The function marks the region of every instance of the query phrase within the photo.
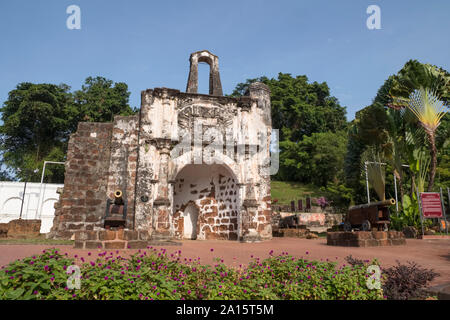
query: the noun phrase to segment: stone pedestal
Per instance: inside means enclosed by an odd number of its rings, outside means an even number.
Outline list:
[[[339,246],[356,247],[390,246],[393,245],[405,245],[406,241],[403,233],[396,231],[359,231],[355,232],[327,232],[327,245]]]

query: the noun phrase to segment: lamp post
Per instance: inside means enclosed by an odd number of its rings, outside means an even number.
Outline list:
[[[24,202],[26,189],[27,183],[28,180],[31,172],[31,170],[25,170],[26,175],[25,176],[25,181],[24,186],[22,199],[21,206],[20,214],[19,219],[22,219],[22,215]],[[32,172],[35,173],[39,172],[38,171],[38,169],[36,169]],[[20,170],[19,171],[20,173]]]
[[[40,187],[39,195],[38,206],[36,210],[36,219],[40,219],[42,214],[42,205],[43,207],[42,201],[43,185],[45,173],[46,165],[49,164],[58,164],[63,165],[66,163],[64,162],[48,161],[44,161],[44,163],[41,176]]]

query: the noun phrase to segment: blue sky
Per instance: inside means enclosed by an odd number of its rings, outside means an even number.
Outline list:
[[[371,1],[358,0],[326,1],[317,0],[295,1],[232,0],[224,1],[209,0],[169,1],[43,0],[39,1],[3,0],[0,5],[0,103],[5,102],[8,93],[20,82],[66,83],[75,90],[80,88],[86,77],[100,75],[116,81],[126,82],[131,92],[130,105],[140,107],[140,90],[156,87],[167,87],[185,90],[189,66],[188,59],[191,52],[206,49],[219,56],[222,85],[225,93],[231,93],[237,83],[259,76],[276,77],[278,72],[286,72],[295,75],[307,75],[310,81],[327,81],[333,95],[347,108],[349,120],[353,119],[356,111],[371,103],[378,89],[389,75],[394,74],[411,58],[437,65],[449,70],[450,44],[450,0],[413,1],[409,0]],[[366,26],[366,7],[376,3],[381,9],[381,30],[369,30]],[[73,3],[81,8],[81,30],[69,30],[66,26],[67,17],[66,8]],[[200,68],[200,92],[207,93],[207,68]]]

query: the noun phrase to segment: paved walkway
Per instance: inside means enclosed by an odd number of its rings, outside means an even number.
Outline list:
[[[294,256],[316,260],[327,259],[337,261],[341,264],[345,263],[344,257],[351,255],[356,258],[369,260],[376,258],[381,262],[382,266],[391,266],[396,264],[396,260],[401,262],[414,261],[423,267],[431,268],[442,275],[433,281],[433,285],[450,282],[450,240],[424,240],[408,239],[406,246],[377,247],[365,248],[327,246],[325,238],[313,240],[289,238],[275,238],[271,241],[256,243],[241,243],[233,241],[181,241],[182,246],[169,246],[165,247],[169,253],[181,250],[182,257],[191,258],[200,257],[200,261],[207,264],[213,264],[216,257],[222,258],[227,265],[236,267],[240,264],[245,264],[252,260],[251,256],[262,258],[269,257],[269,253],[272,249],[276,255],[284,251]],[[36,254],[52,246],[46,245],[0,245],[0,267],[12,261]],[[64,245],[56,245],[63,253],[67,252],[71,256],[77,255],[85,257],[88,261],[88,252],[100,252],[100,250],[88,250],[74,249],[70,246]],[[127,253],[133,253],[137,250],[127,250]]]

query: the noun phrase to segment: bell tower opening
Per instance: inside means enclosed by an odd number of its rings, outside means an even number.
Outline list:
[[[220,79],[219,67],[218,62],[218,57],[206,50],[205,50],[192,53],[190,57],[190,69],[187,86],[186,93],[198,93],[199,86],[198,81],[199,77],[198,75],[199,73],[198,68],[199,63],[206,63],[210,66],[209,79],[209,95],[219,96],[223,95],[222,87]]]

